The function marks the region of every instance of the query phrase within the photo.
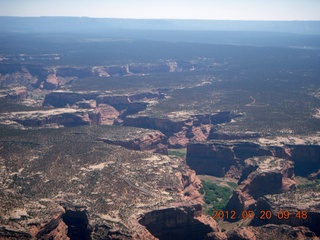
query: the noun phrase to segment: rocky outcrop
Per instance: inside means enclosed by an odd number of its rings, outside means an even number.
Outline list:
[[[237,159],[233,150],[232,145],[228,144],[218,144],[199,142],[197,142],[187,144],[187,155],[186,160],[188,165],[198,173],[196,174],[212,175],[220,177],[224,176],[229,170],[232,165],[238,165]]]
[[[81,101],[75,104],[80,108],[87,109],[93,109],[97,107],[97,104],[95,100],[85,100]]]
[[[308,177],[309,181],[310,180],[320,179],[320,168],[317,172],[311,173]]]
[[[230,116],[230,112],[218,112],[213,114],[207,115],[191,115],[186,114],[180,115],[178,112],[170,114],[167,118],[162,118],[147,116],[129,116],[124,119],[124,124],[130,126],[140,127],[147,128],[156,129],[168,134],[178,133],[178,132],[182,131],[184,127],[188,128],[194,126],[199,127],[202,125],[216,124],[224,122],[228,122],[231,120]]]
[[[21,65],[18,71],[17,71],[4,74],[5,73],[1,72],[0,77],[0,86],[3,87],[9,87],[15,85],[25,86],[28,87],[37,82],[37,78],[31,75],[29,71],[27,69],[21,68]]]
[[[217,176],[223,176],[227,175],[240,178],[245,159],[255,156],[271,156],[294,161],[294,170],[296,175],[308,177],[307,176],[312,173],[316,173],[320,168],[320,142],[318,136],[297,136],[278,139],[266,138],[260,138],[243,141],[224,141],[220,140],[200,142],[190,142],[187,146],[187,164],[199,174],[207,174]],[[297,145],[293,143],[297,141]],[[308,139],[312,139],[312,142]]]
[[[167,139],[165,135],[158,131],[152,131],[148,132],[144,131],[141,131],[140,134],[136,134],[133,136],[128,134],[125,136],[115,136],[112,138],[102,138],[98,139],[101,140],[109,144],[117,145],[133,150],[145,151],[163,154],[167,155],[168,153],[167,143]]]
[[[126,76],[134,74],[156,73],[161,72],[170,72],[175,71],[175,68],[172,68],[172,63],[168,63],[150,64],[151,63],[144,64],[140,63],[142,64],[118,65],[101,66],[87,67],[57,67],[57,75],[63,77],[75,77],[80,78],[96,76],[98,77],[121,76]]]
[[[63,220],[62,215],[59,216],[59,217],[51,219],[48,223],[40,225],[36,229],[32,229],[29,231],[34,233],[33,239],[37,239],[49,240],[52,239],[59,239],[64,240],[62,239],[70,240],[70,238],[68,235],[68,226]]]
[[[311,145],[300,144],[298,145],[289,145],[289,147],[293,150],[291,151],[292,159],[295,163],[295,171],[297,175],[306,176],[313,173],[318,171],[320,168],[320,144],[316,145]]]
[[[32,88],[50,90],[59,89],[59,87],[72,80],[80,78],[97,77],[124,76],[139,75],[157,73],[189,71],[193,71],[197,69],[207,70],[217,66],[217,63],[212,62],[212,59],[208,62],[203,62],[199,59],[190,61],[186,61],[180,62],[170,61],[154,63],[135,63],[123,65],[91,66],[90,67],[68,66],[49,66],[45,67],[41,65],[31,63],[33,61],[41,61],[46,60],[54,61],[62,56],[58,54],[46,54],[42,55],[19,55],[15,56],[11,55],[4,58],[11,63],[3,63],[0,67],[0,86],[20,85]],[[19,64],[12,64],[11,61],[17,61],[18,58],[20,62],[23,62],[23,65]],[[24,61],[27,59],[31,62],[29,64]],[[197,64],[198,61],[202,62]]]
[[[119,116],[118,123],[122,125],[123,124],[123,120],[122,119],[126,117],[128,115],[135,114],[146,109],[148,105],[148,103],[146,102],[132,102],[132,103],[121,105],[116,105],[116,107],[120,107],[119,111],[120,109],[121,113]],[[121,108],[126,108],[124,109]]]
[[[251,210],[255,209],[256,201],[258,198],[267,194],[273,194],[285,192],[296,189],[295,183],[293,180],[294,176],[293,169],[293,164],[291,161],[272,157],[256,157],[254,158],[245,160],[245,169],[241,178],[244,179],[234,191],[226,206],[227,211],[236,211],[235,220],[238,220],[244,210]]]
[[[102,94],[98,96],[97,101],[100,105],[100,103],[112,105],[114,107],[119,110],[122,110],[131,106],[132,103],[161,98],[164,96],[158,92],[140,92],[142,93],[122,94],[118,94],[120,95],[114,94]],[[139,110],[139,111],[143,110],[147,107],[145,105],[145,107]],[[133,112],[129,114],[133,114],[137,112]]]
[[[196,176],[195,171],[188,169],[184,169],[186,170],[181,171],[178,173],[176,175],[180,181],[182,186],[183,191],[182,192],[184,196],[188,199],[192,201],[197,201],[197,202],[202,204],[203,202],[201,195],[198,190],[202,187],[202,183],[200,179]]]
[[[15,87],[11,88],[8,88],[0,89],[0,98],[11,99],[15,100],[19,100],[26,99],[28,96],[28,92],[26,88],[27,87]]]
[[[204,141],[206,140],[210,130],[212,124],[201,124],[200,126],[186,125],[188,126],[182,128],[182,131],[179,132],[170,137],[168,141],[170,149],[171,148],[185,148],[189,141]]]
[[[105,104],[99,104],[98,108],[96,109],[100,112],[101,116],[101,124],[104,125],[113,125],[118,118],[119,116],[119,112],[113,107],[109,105]]]
[[[58,88],[60,82],[58,78],[54,75],[52,74],[47,76],[46,81],[44,81],[43,86],[43,88],[49,90],[53,90]]]
[[[0,119],[2,121],[12,121],[20,124],[25,127],[40,127],[54,125],[70,126],[93,125],[98,125],[101,123],[101,119],[100,112],[96,110],[88,109],[59,108],[61,109],[56,109],[35,111],[17,112],[7,113],[1,114]]]
[[[249,228],[242,227],[240,228],[236,228],[232,230],[227,233],[227,239],[230,240],[256,240],[257,238],[255,232],[253,230]]]
[[[176,112],[171,114],[164,118],[140,115],[134,115],[128,116],[124,118],[123,123],[126,126],[130,126],[160,130],[162,132],[169,138],[168,141],[170,148],[181,148],[186,147],[187,143],[191,140],[199,141],[203,141],[207,139],[212,125],[230,121],[231,117],[230,112],[219,112],[211,114],[197,115]]]
[[[106,104],[113,106],[117,109],[122,109],[118,106],[123,106],[125,107],[121,107],[124,108],[129,104],[131,103],[131,101],[129,97],[129,95],[125,94],[121,95],[99,95],[97,98],[97,103],[101,103]]]
[[[255,213],[260,217],[260,211],[271,211],[271,217],[262,219],[258,218],[253,219],[251,223],[252,225],[257,226],[268,224],[275,224],[280,225],[284,224],[292,226],[303,226],[307,227],[312,231],[318,236],[320,236],[319,221],[320,223],[320,208],[319,204],[320,198],[320,186],[318,185],[311,189],[299,189],[293,192],[284,193],[275,195],[267,195],[258,199],[256,208]]]
[[[139,221],[139,223],[145,226],[152,235],[159,239],[188,239],[201,240],[205,238],[209,233],[214,232],[218,232],[219,230],[216,222],[209,217],[204,220],[204,216],[201,216],[201,205],[197,205],[185,206],[183,207],[169,208],[161,210],[157,210],[144,214],[142,218]]]
[[[59,70],[59,67],[45,67],[38,65],[26,65],[22,66],[18,64],[16,65],[8,65],[7,68],[1,68],[0,72],[5,75],[2,76],[0,73],[0,80],[1,86],[20,85],[24,86],[28,88],[34,88],[38,89],[53,90],[59,88],[59,86],[64,84],[68,81],[75,78],[79,75],[82,76],[81,70],[74,68],[74,74],[59,74],[64,72],[64,70]]]
[[[46,95],[43,104],[45,106],[50,105],[48,106],[59,107],[64,107],[67,105],[73,105],[78,102],[84,100],[96,99],[99,95],[99,93],[93,92],[78,92],[66,91],[62,91],[58,90],[60,91],[54,91]]]
[[[17,240],[15,239],[24,240],[30,240],[32,239],[32,235],[26,232],[17,230],[13,230],[3,226],[0,226],[0,239],[3,240]]]
[[[200,179],[196,176],[195,172],[189,169],[185,169],[175,174],[181,182],[183,196],[188,201],[195,202],[196,204],[185,206],[178,206],[171,208],[156,210],[144,214],[138,219],[139,223],[146,227],[146,228],[152,235],[158,239],[226,239],[224,234],[220,232],[216,221],[209,216],[203,214],[201,205],[203,202],[201,195],[198,191],[202,185]],[[168,189],[172,188],[169,186],[163,186],[164,188]]]
[[[243,227],[232,230],[227,233],[228,240],[248,240],[271,239],[276,239],[283,240],[294,239],[309,240],[313,239],[315,240],[319,238],[311,231],[308,228],[300,226],[301,227],[293,227],[286,225],[282,225],[266,224],[268,225],[257,227]]]
[[[89,220],[88,213],[86,209],[86,207],[80,206],[74,206],[68,203],[66,204],[62,204],[62,205],[65,211],[61,216],[61,218],[63,222],[67,227],[67,236],[71,239],[81,239],[88,240],[92,239],[91,234],[92,230],[90,225],[89,224]]]
[[[126,126],[129,126],[145,128],[154,129],[159,130],[164,133],[174,133],[179,132],[182,128],[185,122],[181,121],[172,121],[168,119],[164,119],[154,118],[147,116],[128,116],[124,118],[124,122],[122,123]]]
[[[68,203],[61,203],[61,213],[56,217],[52,218],[49,222],[36,225],[30,229],[33,239],[39,239],[46,240],[55,239],[62,240],[79,239],[88,240],[92,239],[91,234],[92,230],[89,224],[88,214],[87,213],[86,208],[79,206],[74,206]],[[0,237],[2,236],[0,232]]]
[[[44,106],[63,107],[70,104],[70,106],[82,101],[95,100],[98,105],[103,104],[107,104],[112,106],[119,111],[129,109],[127,114],[134,114],[146,108],[146,103],[141,103],[138,101],[143,101],[161,98],[164,95],[157,92],[147,92],[128,94],[104,94],[106,93],[87,91],[89,92],[79,92],[73,91],[57,90],[50,93],[46,95],[43,104]],[[141,105],[139,108],[136,104]],[[135,111],[132,109],[138,109]]]
[[[51,90],[58,88],[60,84],[64,84],[67,80],[60,76],[56,76],[55,71],[55,67],[50,67],[46,68],[40,65],[22,65],[24,66],[11,64],[6,66],[6,67],[2,65],[0,72],[5,75],[0,74],[0,78],[1,86],[20,85],[24,86],[28,88],[37,88]]]
[[[109,105],[116,109],[119,113],[117,114],[112,109],[111,114],[112,116],[110,120],[106,120],[109,125],[113,123],[119,125],[138,127],[160,130],[162,132],[168,137],[168,143],[170,148],[184,148],[190,140],[203,141],[208,138],[211,128],[214,125],[231,121],[231,113],[227,111],[208,114],[193,114],[174,112],[163,118],[140,114],[141,112],[147,109],[149,102],[163,98],[165,95],[156,91],[134,93],[130,94],[101,94],[98,92],[81,92],[59,91],[54,91],[47,95],[46,96],[43,105],[49,105],[57,107],[62,107],[68,105],[73,105],[79,102],[96,101],[99,109],[103,109],[102,106]],[[109,114],[107,111],[104,111],[105,116]]]
[[[106,66],[104,69],[107,74],[111,76],[121,76],[130,75],[130,73],[128,67],[129,66],[110,65],[112,66]]]

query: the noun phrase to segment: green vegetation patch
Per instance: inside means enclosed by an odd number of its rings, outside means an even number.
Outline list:
[[[186,156],[186,150],[168,150],[168,154],[172,156],[175,156],[181,158],[185,158]]]
[[[298,184],[298,189],[303,190],[314,190],[318,188],[319,185],[320,187],[320,179],[315,179],[317,180],[307,181],[306,183],[299,185]]]
[[[238,187],[237,183],[233,182],[227,182],[227,183],[230,187],[234,189]]]
[[[203,186],[200,190],[200,193],[204,195],[205,207],[204,207],[207,214],[211,214],[213,210],[224,210],[227,203],[229,199],[232,194],[232,189],[228,188],[230,187],[226,187],[218,186],[217,184],[207,181],[202,181]]]

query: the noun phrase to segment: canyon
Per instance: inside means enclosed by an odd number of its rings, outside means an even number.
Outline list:
[[[6,208],[1,208],[1,237],[11,239],[21,235],[26,239],[47,239],[51,238],[90,239],[102,238],[115,239],[153,239],[148,230],[153,234],[158,235],[151,225],[156,224],[160,229],[167,228],[167,233],[163,233],[163,238],[167,235],[181,237],[180,227],[197,229],[195,239],[203,239],[208,233],[220,231],[216,223],[212,218],[206,217],[202,214],[202,199],[198,191],[201,186],[201,182],[190,168],[180,159],[146,152],[127,150],[122,147],[109,144],[104,140],[121,133],[126,134],[130,131],[132,135],[141,134],[138,129],[131,128],[107,127],[92,126],[61,129],[39,129],[36,134],[30,133],[24,134],[19,130],[15,130],[18,135],[1,139],[1,172],[0,179],[5,183],[1,185],[1,201]],[[134,195],[136,200],[131,201]],[[151,137],[149,132],[146,137]]]
[[[165,97],[166,95],[157,91],[128,94],[115,94],[96,91],[75,91],[57,90],[46,94],[42,104],[46,110],[28,111],[3,114],[0,119],[5,124],[10,125],[19,124],[23,127],[49,127],[79,125],[97,125],[101,124],[130,126],[158,130],[165,134],[168,139],[167,143],[169,148],[182,148],[186,147],[187,143],[192,140],[203,141],[209,138],[214,125],[230,122],[235,116],[231,112],[227,111],[214,112],[210,114],[195,114],[184,112],[173,112],[169,115],[165,117],[155,117],[144,113],[148,108]]]
[[[239,141],[235,140],[225,141],[227,140],[218,140],[199,142],[190,142],[187,147],[187,164],[199,174],[207,174],[221,177],[224,176],[232,176],[240,178],[240,174],[245,165],[245,160],[255,156],[270,156],[290,160],[294,162],[294,171],[296,175],[306,177],[318,171],[320,167],[320,153],[319,134],[313,134],[315,135],[301,136],[290,136],[275,138],[259,138]]]
[[[57,89],[68,82],[78,78],[99,77],[122,76],[128,76],[146,74],[155,73],[170,72],[193,71],[197,69],[211,68],[210,65],[200,67],[195,61],[185,62],[166,61],[168,62],[149,64],[131,64],[122,66],[120,65],[96,66],[88,67],[66,67],[62,66],[52,67],[44,67],[31,65],[24,67],[17,64],[8,65],[4,64],[0,66],[0,86],[4,87],[19,83],[20,85],[37,88],[49,90]],[[216,65],[213,61],[211,65]],[[10,63],[10,59],[8,59]]]
[[[236,211],[235,218],[242,218],[241,214],[245,211],[255,209],[257,199],[265,195],[274,193],[276,194],[295,190],[296,186],[294,178],[293,162],[287,160],[271,157],[253,157],[245,160],[245,165],[241,176],[242,182],[240,179],[238,187],[234,191],[226,206],[226,211]],[[262,189],[261,186],[265,186]]]
[[[44,96],[42,106],[37,110],[33,110],[1,113],[0,124],[11,131],[40,131],[38,140],[28,141],[28,149],[39,148],[44,155],[50,150],[50,165],[55,166],[51,176],[44,174],[46,166],[41,163],[41,168],[31,159],[31,165],[21,163],[19,169],[12,170],[6,162],[2,177],[9,183],[3,186],[4,194],[1,199],[7,204],[9,199],[15,199],[12,207],[3,211],[4,216],[0,235],[9,239],[20,237],[24,239],[48,239],[52,238],[71,239],[166,239],[170,238],[187,239],[190,235],[194,239],[217,239],[258,238],[268,232],[288,231],[303,237],[320,235],[315,228],[319,211],[310,210],[311,223],[304,221],[278,221],[273,218],[267,221],[252,220],[248,226],[223,233],[217,222],[202,212],[203,198],[199,191],[203,185],[195,174],[205,174],[220,177],[231,177],[238,180],[238,184],[226,206],[226,211],[236,211],[236,218],[240,218],[242,212],[251,210],[257,213],[265,208],[272,209],[273,215],[277,213],[274,202],[267,204],[265,199],[271,194],[276,194],[277,198],[298,191],[294,176],[301,176],[311,179],[317,178],[320,167],[320,137],[318,133],[311,135],[285,135],[274,137],[261,132],[232,132],[223,130],[223,126],[244,118],[244,113],[229,111],[214,111],[207,113],[200,111],[172,111],[168,114],[153,113],[153,107],[171,96],[170,92],[156,89],[128,93],[101,91],[77,91],[61,89],[48,91]],[[31,150],[32,156],[23,156],[18,152],[26,147],[20,138],[10,140],[17,148],[11,148],[6,137],[2,144],[2,152],[11,152],[11,158],[23,161],[27,158],[42,161],[43,157]],[[23,102],[29,97],[26,87],[3,91],[3,99]],[[21,194],[48,188],[49,184],[57,196],[52,196],[44,190],[39,199],[23,200],[24,204],[23,209],[17,197]],[[128,198],[118,198],[119,194],[91,199],[95,196],[101,196],[102,191],[123,191],[137,199],[133,205]],[[72,159],[79,154],[74,152],[63,158],[66,163],[60,163],[62,156],[55,157],[58,152],[75,151],[79,143],[86,157]],[[170,149],[186,148],[186,159],[167,157]],[[100,174],[108,169],[118,190],[111,187]],[[59,174],[59,181],[50,180],[59,170],[60,164],[72,172],[66,171],[67,176]],[[101,161],[91,160],[97,155],[100,160],[107,153],[109,159],[119,159],[122,155],[122,160]],[[130,165],[125,159],[132,161],[131,156],[147,160],[148,164],[133,161]],[[31,202],[37,206],[43,206],[48,212],[31,208]],[[80,159],[88,159],[87,167],[80,167]],[[16,172],[13,179],[6,177],[11,171]],[[42,146],[47,141],[51,147],[47,150]],[[59,144],[51,142],[59,134]],[[147,168],[156,166],[158,174]],[[82,198],[75,197],[76,191],[81,192]],[[71,189],[63,193],[58,189]],[[130,206],[130,210],[125,210],[123,206]],[[142,155],[155,153],[160,155]],[[65,177],[73,175],[71,180]],[[149,178],[155,178],[153,184]],[[74,145],[67,145],[69,140]],[[162,171],[160,166],[167,166]],[[118,177],[122,174],[129,177]],[[92,149],[86,149],[88,144]],[[29,183],[27,188],[24,181]]]
[[[227,204],[225,209],[230,212],[234,212],[234,218],[226,218],[225,221],[238,221],[244,217],[243,213],[250,211],[254,212],[254,218],[250,219],[250,225],[255,226],[254,228],[243,227],[243,233],[238,230],[234,232],[228,232],[228,239],[237,239],[237,236],[242,236],[243,239],[251,239],[259,236],[260,229],[255,227],[260,226],[266,227],[270,224],[282,225],[275,228],[283,229],[285,225],[293,227],[302,226],[313,232],[309,237],[313,236],[316,240],[319,233],[317,228],[319,221],[318,217],[319,211],[317,204],[316,204],[319,192],[319,184],[315,183],[313,188],[306,185],[306,189],[296,185],[296,176],[314,179],[319,170],[320,158],[320,153],[319,134],[304,136],[293,136],[270,138],[272,137],[241,140],[220,140],[201,142],[192,142],[188,144],[186,162],[198,174],[208,174],[223,177],[231,176],[238,179],[238,186],[234,191]],[[259,216],[269,210],[272,214],[272,217],[266,219]],[[284,219],[281,213],[286,210],[290,217]],[[304,219],[300,218],[301,210],[305,215]],[[300,238],[308,238],[306,236]]]
[[[128,31],[123,28],[94,33],[97,20],[90,19],[92,32],[73,33],[29,32],[22,31],[0,33],[0,239],[86,239],[249,239],[319,239],[319,182],[320,170],[319,65],[318,36],[268,33],[185,31]],[[213,211],[235,212],[235,220],[227,217],[214,218]],[[247,212],[254,213],[253,219],[244,217]],[[263,212],[271,213],[264,218],[260,217]],[[291,214],[287,220],[285,214]],[[85,23],[88,19],[80,18]]]
[[[181,159],[139,151],[127,150],[119,146],[111,145],[104,140],[113,136],[128,133],[118,127],[105,127],[91,126],[65,129],[39,130],[36,135],[18,130],[19,135],[5,140],[1,139],[1,179],[4,183],[1,187],[1,201],[5,207],[1,208],[1,237],[31,239],[67,238],[74,239],[99,239],[103,238],[114,239],[153,239],[149,232],[156,235],[150,224],[154,224],[161,229],[170,227],[170,236],[182,237],[181,227],[187,229],[196,229],[197,236],[205,237],[208,233],[220,231],[215,221],[211,218],[205,217],[202,213],[202,199],[198,192],[202,184],[195,174]],[[142,135],[140,129],[126,129],[133,136]],[[64,169],[69,169],[68,174],[64,174]],[[158,221],[152,223],[151,219]],[[146,137],[151,137],[149,132]],[[174,215],[177,221],[173,220]]]
[[[203,214],[203,198],[199,192],[202,185],[196,174],[205,174],[220,177],[231,177],[238,180],[238,186],[234,191],[226,206],[226,211],[236,211],[236,219],[240,218],[243,211],[253,210],[257,213],[262,210],[275,208],[275,203],[266,204],[264,199],[271,194],[276,194],[278,199],[284,194],[296,191],[295,176],[301,176],[311,179],[317,178],[320,167],[320,134],[306,135],[284,135],[275,137],[257,132],[231,132],[222,130],[223,126],[243,118],[243,114],[230,111],[221,111],[206,113],[199,111],[174,111],[165,116],[159,113],[153,114],[153,107],[171,95],[158,89],[128,93],[97,91],[73,91],[61,89],[46,92],[39,110],[2,113],[0,119],[1,125],[15,131],[26,131],[33,130],[50,131],[48,136],[55,135],[52,131],[65,131],[72,136],[72,143],[91,140],[99,145],[87,151],[94,155],[98,152],[102,156],[100,143],[115,151],[119,151],[131,156],[127,151],[135,151],[134,155],[158,153],[162,155],[148,155],[148,166],[156,166],[160,174],[167,173],[175,175],[169,182],[167,175],[157,179],[151,190],[150,180],[147,188],[134,178],[120,178],[121,183],[116,183],[118,188],[123,183],[134,189],[130,194],[135,196],[144,195],[135,205],[130,205],[130,216],[118,210],[111,214],[104,206],[111,206],[118,209],[123,201],[127,205],[128,199],[99,198],[98,202],[89,203],[96,192],[89,183],[93,179],[100,184],[106,184],[98,172],[110,167],[111,175],[117,179],[118,173],[128,174],[128,170],[121,170],[122,163],[97,162],[81,169],[75,165],[63,166],[72,169],[73,173],[85,171],[84,178],[77,174],[68,182],[73,183],[81,182],[79,192],[89,194],[80,199],[73,197],[77,188],[60,196],[57,191],[57,200],[47,202],[48,194],[43,192],[40,199],[33,199],[32,202],[48,208],[52,213],[36,210],[32,207],[18,208],[19,203],[4,212],[5,216],[0,235],[12,239],[18,236],[25,239],[48,239],[52,238],[73,239],[98,239],[102,237],[109,239],[167,239],[173,236],[179,239],[187,239],[190,235],[194,239],[215,239],[258,238],[271,228],[274,233],[286,230],[303,237],[319,235],[314,225],[318,218],[310,218],[312,223],[304,221],[277,221],[273,219],[266,221],[252,220],[249,226],[224,233],[216,222],[209,216]],[[23,165],[17,171],[15,186],[23,192],[30,192],[33,187],[24,190],[23,181],[34,182],[37,189],[47,188],[46,183],[51,181],[48,176],[43,177],[43,169],[34,175],[19,177],[28,167]],[[28,97],[26,87],[3,91],[3,99],[18,101],[25,101]],[[187,148],[185,163],[182,159],[172,157],[168,158],[169,149]],[[132,168],[142,179],[149,179],[146,175],[150,170],[139,167],[129,167],[126,162],[125,169]],[[160,161],[173,166],[171,170],[166,169],[162,171],[159,167]],[[146,196],[159,198],[151,208]],[[68,130],[70,126],[86,126],[90,129]],[[67,184],[58,187],[52,184],[53,189],[70,188]],[[309,210],[310,214],[317,216],[319,211]],[[9,198],[6,193],[2,198],[6,203]],[[16,190],[10,197],[20,196]],[[14,144],[21,145],[20,140],[13,140]],[[39,159],[39,156],[32,155],[29,159]],[[54,161],[59,161],[59,155],[51,164],[56,165]],[[55,156],[56,149],[49,156]],[[59,140],[59,145],[67,143]],[[88,162],[93,157],[87,155]],[[128,186],[122,190],[128,192]],[[47,179],[40,184],[42,178]],[[261,189],[261,185],[269,187]],[[272,210],[275,216],[277,210]],[[36,168],[30,164],[31,169]],[[12,153],[16,151],[10,148]]]

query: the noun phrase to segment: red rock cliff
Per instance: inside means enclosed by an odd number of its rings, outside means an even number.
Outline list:
[[[187,159],[186,157],[187,164],[199,174],[207,174],[217,176],[231,175],[231,176],[239,178],[243,167],[244,167],[244,160],[254,156],[272,156],[294,161],[295,166],[294,171],[296,175],[307,176],[313,172],[317,172],[320,168],[320,145],[302,144],[295,145],[291,144],[285,145],[278,143],[278,145],[264,145],[259,143],[259,141],[255,140],[243,142],[237,141],[217,141],[197,142],[192,142],[187,145]]]
[[[235,211],[237,217],[241,216],[242,212],[245,210],[255,210],[256,201],[258,198],[267,194],[273,194],[285,192],[295,189],[295,182],[292,180],[294,176],[293,173],[293,165],[292,161],[271,157],[254,157],[256,158],[246,160],[247,168],[251,165],[256,165],[257,169],[253,171],[246,177],[242,177],[243,180],[238,187],[234,190],[233,194],[229,200],[226,209],[229,211]]]

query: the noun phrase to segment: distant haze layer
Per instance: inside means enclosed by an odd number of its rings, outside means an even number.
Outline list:
[[[80,17],[0,17],[0,28],[2,32],[86,32],[103,32],[111,30],[194,30],[217,31],[254,31],[277,32],[308,34],[315,34],[320,35],[320,21],[230,21],[208,20],[177,20],[155,19],[151,20],[125,19],[92,18]]]
[[[115,1],[107,0],[44,0],[0,0],[0,16],[80,16],[100,18],[123,18],[146,19],[200,19],[223,20],[320,20],[320,0],[235,0],[203,0],[199,1],[189,0],[163,0],[159,1],[153,0],[119,0]]]

